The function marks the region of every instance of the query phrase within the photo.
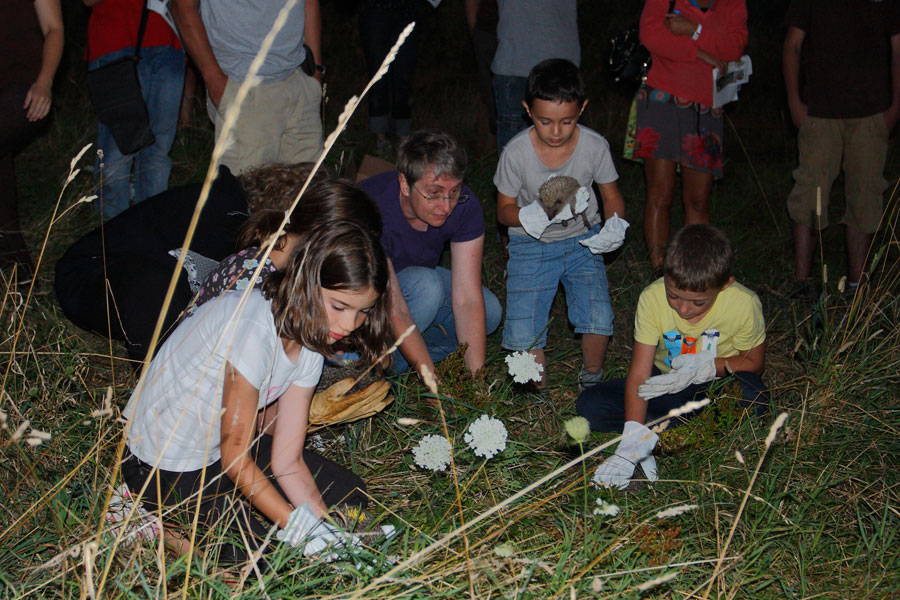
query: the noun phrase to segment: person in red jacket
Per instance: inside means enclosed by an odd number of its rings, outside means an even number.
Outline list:
[[[154,143],[132,154],[123,154],[118,147],[109,128],[98,122],[98,149],[103,150],[103,158],[98,160],[97,176],[102,175],[102,187],[99,193],[103,221],[111,219],[132,205],[166,190],[172,166],[169,156],[175,137],[186,67],[184,51],[173,26],[167,17],[155,11],[158,3],[151,3],[141,45],[137,73],[150,121],[150,126],[156,139]],[[123,57],[134,55],[145,0],[82,0],[92,11],[88,24],[87,49],[88,71],[94,70]]]
[[[724,72],[728,62],[740,59],[748,37],[746,22],[747,15],[745,0],[647,0],[640,19],[640,38],[651,54],[652,64],[645,82],[637,92],[629,120],[625,157],[643,161],[647,190],[644,218],[644,235],[653,268],[660,268],[669,234],[669,216],[678,165],[681,169],[684,224],[710,224],[709,201],[713,180],[722,177],[723,110],[713,107],[713,68]]]

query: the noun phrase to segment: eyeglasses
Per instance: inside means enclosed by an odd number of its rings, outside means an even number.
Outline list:
[[[413,186],[413,189],[419,193],[428,203],[435,204],[444,200],[446,200],[451,204],[457,205],[462,204],[468,201],[471,196],[467,193],[463,193],[460,188],[452,191],[447,195],[443,195],[439,193],[426,193]]]

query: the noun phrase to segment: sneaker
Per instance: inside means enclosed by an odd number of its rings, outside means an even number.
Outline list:
[[[579,385],[578,383],[579,392],[583,391],[587,388],[599,383],[603,380],[603,375],[604,373],[602,369],[597,372],[588,372],[582,367],[579,374]]]

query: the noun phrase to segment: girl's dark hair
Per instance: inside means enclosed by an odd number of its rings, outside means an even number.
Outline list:
[[[389,342],[389,302],[387,293],[388,277],[387,259],[378,238],[372,230],[355,221],[339,220],[323,224],[309,232],[303,243],[298,245],[284,270],[271,274],[262,285],[263,295],[270,300],[276,327],[281,337],[292,339],[306,348],[327,355],[335,351],[330,342],[328,319],[321,298],[321,288],[349,291],[373,290],[379,295],[364,322],[345,339],[348,345],[358,350],[366,362],[373,363],[387,350]]]
[[[314,228],[324,223],[339,220],[353,220],[371,229],[378,238],[381,234],[382,222],[379,210],[367,193],[346,179],[330,178],[311,184],[292,213],[289,221],[283,232],[297,235],[303,237]],[[249,247],[262,247],[268,238],[278,230],[284,218],[283,210],[264,208],[255,211],[243,225],[237,239],[237,250]],[[284,241],[283,236],[276,244],[276,248],[282,248]]]
[[[575,102],[580,107],[585,101],[585,86],[583,76],[580,70],[574,63],[565,59],[555,58],[542,61],[532,68],[527,80],[525,100],[527,105],[531,107],[535,98],[551,102]]]

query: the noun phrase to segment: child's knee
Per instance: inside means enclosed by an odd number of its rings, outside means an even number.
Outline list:
[[[579,394],[576,403],[576,413],[588,420],[592,431],[603,432],[621,432],[624,422],[624,396],[615,392],[615,381],[605,381],[589,387]]]

